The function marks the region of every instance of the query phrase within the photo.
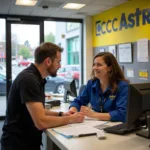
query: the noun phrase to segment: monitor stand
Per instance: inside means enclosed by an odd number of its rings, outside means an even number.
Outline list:
[[[69,101],[69,93],[66,89],[64,95],[64,100],[63,101],[64,103],[68,103]]]
[[[146,115],[147,129],[137,132],[136,135],[137,135],[150,139],[150,111],[148,111],[147,110]]]

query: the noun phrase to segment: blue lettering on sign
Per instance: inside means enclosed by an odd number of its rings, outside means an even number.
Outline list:
[[[150,24],[150,9],[144,9],[142,13],[143,21],[142,22],[144,26],[146,23]]]
[[[101,28],[100,21],[97,21],[96,24],[96,36],[99,36],[100,34]]]
[[[120,22],[117,21],[120,21],[116,18],[111,19],[113,20],[104,21],[100,21],[100,20],[96,22],[96,36],[100,36],[100,35],[113,32],[117,32],[118,30],[122,31],[120,30],[125,30],[129,28],[138,27],[140,26],[140,15],[142,18],[142,25],[150,24],[150,8],[145,9],[141,10],[139,9],[141,8],[136,8],[136,9],[135,13],[131,13],[127,15],[124,13],[122,13],[120,19],[121,17]],[[115,26],[119,24],[119,27]]]
[[[125,13],[122,13],[120,24],[120,29],[118,30],[122,30],[122,28],[128,29],[126,28],[128,28],[126,18]]]
[[[114,23],[119,19],[115,18],[114,18],[112,22],[112,28],[115,33],[118,29],[119,28],[115,28]]]
[[[108,20],[106,24],[106,29],[108,33],[111,33],[112,30],[110,29],[108,29],[108,24],[111,24],[111,20]]]
[[[106,23],[104,21],[102,24],[102,34],[105,34],[106,32],[104,29],[104,27]]]
[[[133,28],[135,26],[135,22],[134,18],[135,14],[132,13],[128,15],[128,22],[129,20],[128,26],[129,28]]]
[[[138,27],[140,23],[140,19],[139,18],[141,14],[141,12],[139,8],[137,8],[135,13],[136,19],[136,26]]]

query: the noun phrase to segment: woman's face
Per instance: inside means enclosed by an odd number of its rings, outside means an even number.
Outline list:
[[[93,68],[94,76],[100,79],[103,79],[108,77],[108,72],[111,71],[111,67],[108,67],[106,63],[104,61],[103,57],[97,57],[97,59],[96,57],[94,61]]]

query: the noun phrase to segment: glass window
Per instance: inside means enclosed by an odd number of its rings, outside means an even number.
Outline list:
[[[5,42],[6,36],[6,28],[5,30],[6,23],[5,19],[0,19],[0,80],[1,78],[0,83],[0,107],[1,105],[0,110],[0,116],[5,116],[6,108],[6,40]]]
[[[75,79],[77,87],[78,90],[79,84],[79,77],[80,71],[75,71],[74,67],[71,66],[75,64],[80,64],[79,60],[79,56],[81,51],[79,48],[81,44],[80,40],[79,39],[81,33],[80,30],[80,23],[63,22],[45,21],[44,24],[44,41],[47,41],[52,42],[60,46],[63,50],[61,60],[61,64],[62,68],[60,68],[57,72],[57,78],[53,78],[53,82],[52,86],[54,87],[50,87],[50,85],[46,85],[45,92],[48,93],[55,93],[64,94],[65,90],[61,90],[64,88],[64,82],[65,78],[68,78]],[[72,31],[76,28],[77,32]],[[66,25],[67,27],[67,32],[66,29]]]

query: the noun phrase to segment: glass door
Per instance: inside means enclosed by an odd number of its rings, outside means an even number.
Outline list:
[[[43,22],[41,21],[21,21],[17,22],[9,20],[6,20],[6,59],[7,57],[6,66],[6,74],[5,78],[7,86],[6,87],[6,97],[5,102],[6,100],[12,83],[15,78],[21,71],[27,67],[32,63],[34,63],[34,51],[37,46],[42,42],[44,41],[44,36],[41,36],[45,34],[42,34],[44,30],[43,27]],[[4,110],[6,110],[6,106],[3,107],[5,107]]]

